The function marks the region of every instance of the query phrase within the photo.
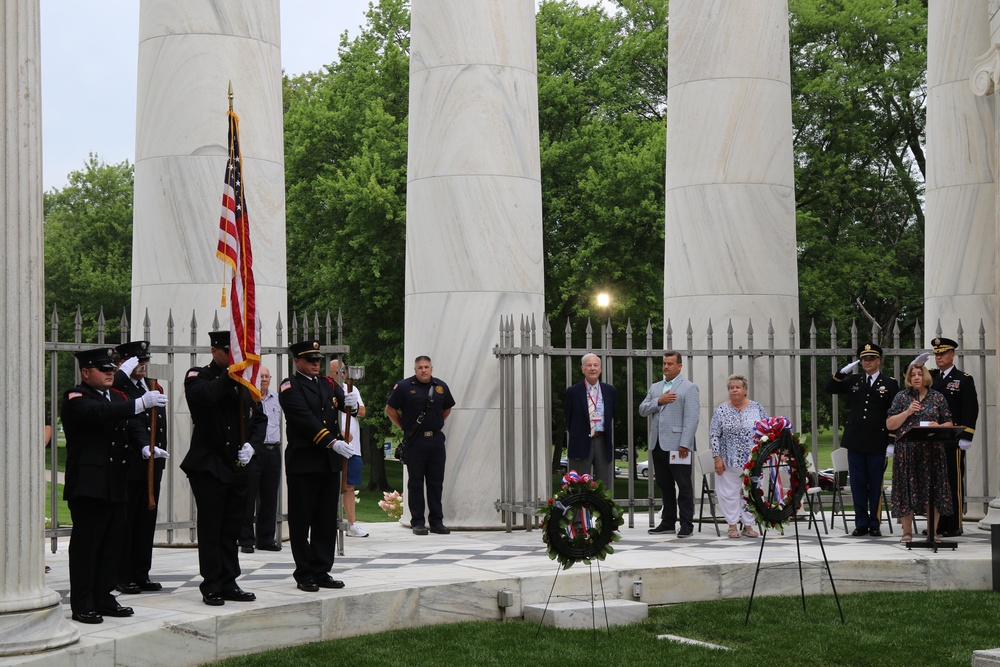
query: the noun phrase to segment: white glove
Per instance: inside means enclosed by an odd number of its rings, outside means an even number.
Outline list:
[[[254,448],[248,443],[244,443],[244,444],[238,453],[238,461],[244,466],[248,464],[255,453]]]
[[[357,410],[358,406],[358,396],[353,392],[349,392],[351,393],[346,393],[344,403],[349,412],[353,413]]]
[[[346,458],[350,458],[353,454],[353,449],[347,442],[337,439],[330,446],[336,453]]]
[[[971,448],[972,444],[971,440],[965,439],[963,438],[958,441],[958,445],[961,450],[965,451]]]
[[[132,372],[136,369],[139,364],[139,358],[133,356],[123,361],[118,369],[122,372],[127,376],[131,376]]]
[[[923,365],[927,362],[930,357],[930,353],[925,351],[918,355],[911,363],[911,365]]]
[[[847,374],[854,370],[860,363],[860,359],[847,365],[840,369],[840,373]]]
[[[153,407],[166,407],[168,400],[166,395],[160,392],[154,391],[147,391],[139,400],[144,410],[148,410]]]
[[[169,459],[170,455],[167,451],[160,448],[154,446],[154,458],[161,459]],[[149,459],[150,455],[149,450],[149,446],[145,446],[142,450],[142,455],[144,459]]]

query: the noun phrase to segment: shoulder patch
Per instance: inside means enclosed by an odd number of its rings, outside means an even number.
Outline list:
[[[67,399],[70,400],[82,397],[83,395],[82,393],[78,392],[71,392],[67,395]]]
[[[443,387],[439,386],[441,385],[436,385],[435,388],[435,392],[438,394],[443,394]]]
[[[280,384],[279,392],[283,392],[291,387],[291,380],[286,380]]]
[[[193,369],[188,371],[186,378],[197,377],[199,376],[200,372],[200,371],[196,369]]]

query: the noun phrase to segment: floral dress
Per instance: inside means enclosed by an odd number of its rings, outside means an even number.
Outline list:
[[[768,418],[766,412],[760,404],[752,400],[741,410],[737,410],[727,401],[719,405],[714,411],[710,426],[710,443],[713,456],[720,456],[726,468],[741,472],[749,459],[750,451],[753,445],[754,424],[759,420]]]
[[[944,423],[952,420],[945,396],[931,388],[921,402],[921,410],[909,416],[897,430],[897,440],[894,447],[891,504],[892,516],[903,517],[913,512],[923,513],[928,505],[930,468],[933,462],[935,474],[933,495],[936,511],[943,515],[951,515],[954,511],[943,444],[935,442],[931,445],[907,439],[907,433],[922,421]],[[913,398],[912,390],[902,390],[896,396],[886,416],[891,416],[905,412]]]

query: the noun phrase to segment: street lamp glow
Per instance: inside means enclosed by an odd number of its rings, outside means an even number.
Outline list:
[[[609,294],[605,292],[600,292],[602,293],[597,294],[597,305],[601,308],[607,308],[610,303],[610,298]]]

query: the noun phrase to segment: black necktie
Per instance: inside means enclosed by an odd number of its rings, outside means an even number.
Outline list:
[[[871,375],[867,376],[867,387],[870,391],[873,385],[873,380]]]
[[[137,389],[140,396],[145,395],[146,391],[141,381],[137,381],[136,384]]]

